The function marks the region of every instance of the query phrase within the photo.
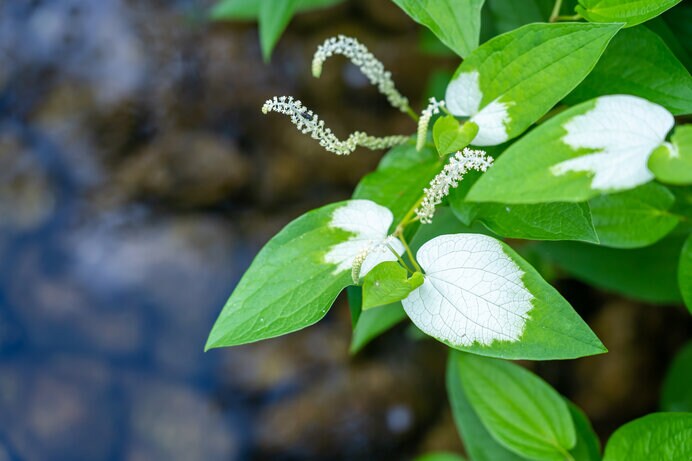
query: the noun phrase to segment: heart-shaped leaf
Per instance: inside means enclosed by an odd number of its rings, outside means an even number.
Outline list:
[[[478,234],[455,234],[436,237],[424,244],[417,252],[417,261],[425,272],[425,282],[402,301],[406,313],[422,331],[454,348],[484,355],[506,358],[541,359],[572,358],[606,352],[598,339],[571,307],[532,267],[505,244],[491,237]]]

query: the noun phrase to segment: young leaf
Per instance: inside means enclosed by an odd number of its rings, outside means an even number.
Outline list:
[[[546,113],[580,83],[592,69],[608,43],[622,25],[616,24],[565,23],[561,24],[530,24],[492,39],[481,46],[466,58],[456,72],[447,89],[445,99],[449,111],[455,116],[467,116],[480,127],[473,144],[479,146],[497,145],[517,136]]]
[[[259,15],[259,30],[260,42],[263,59],[268,62],[274,47],[279,38],[287,26],[295,12],[299,0],[283,0],[279,1],[267,0],[260,0]]]
[[[434,150],[428,147],[423,148],[420,152],[416,151],[414,144],[406,144],[394,148],[385,155],[376,170],[362,178],[354,192],[353,198],[371,200],[390,209],[394,215],[395,222],[399,222],[420,197],[423,190],[442,167],[442,161]]]
[[[362,312],[354,326],[350,349],[350,354],[356,354],[366,346],[371,341],[380,335],[405,319],[406,315],[400,302],[395,303]]]
[[[424,244],[417,252],[417,261],[425,272],[425,282],[402,301],[406,314],[423,332],[456,349],[494,357],[537,360],[579,357],[606,352],[599,340],[560,294],[540,277],[534,268],[503,243],[491,237],[477,234],[455,234],[436,237]]]
[[[211,18],[215,20],[255,20],[259,18],[260,6],[262,0],[221,0],[215,4],[210,13]],[[307,11],[327,7],[341,2],[344,0],[297,0],[295,10],[297,12]]]
[[[553,388],[540,378],[524,368],[502,360],[486,358],[470,354],[455,354],[455,359],[458,363],[459,378],[471,406],[490,434],[505,447],[518,454],[530,459],[552,461],[562,461],[568,457],[567,452],[576,445],[576,431],[566,402]]]
[[[661,105],[675,115],[692,113],[692,76],[659,36],[644,26],[638,26],[633,28],[620,31],[613,39],[593,70],[587,77],[565,100],[566,104],[574,105],[601,95],[624,93],[638,96]]]
[[[686,240],[681,251],[678,269],[678,278],[679,288],[686,306],[692,314],[692,234]]]
[[[603,461],[620,461],[687,460],[692,452],[692,413],[653,413],[628,423],[618,429],[609,439],[606,447]]]
[[[242,344],[274,337],[295,331],[313,324],[324,316],[338,294],[352,282],[352,268],[354,260],[366,249],[373,247],[361,265],[360,276],[364,277],[371,268],[384,261],[396,260],[396,256],[388,250],[384,252],[377,247],[387,241],[388,230],[392,222],[392,214],[388,209],[366,200],[352,200],[329,205],[309,212],[290,223],[264,246],[237,285],[216,322],[208,338],[206,349]],[[395,241],[391,245],[401,253],[404,249]]]
[[[450,206],[456,215],[464,224],[469,225],[474,221],[479,221],[494,233],[503,237],[536,240],[574,240],[598,243],[598,237],[591,220],[591,215],[588,205],[581,203],[555,202],[557,203],[507,205],[495,203],[471,203],[465,202],[456,195],[450,195]]]
[[[647,167],[648,157],[665,139],[674,122],[673,116],[664,108],[637,97],[625,95],[602,96],[577,106],[549,120],[512,145],[474,185],[467,196],[468,201],[511,203],[536,203],[560,201],[582,202],[603,193],[630,189],[650,181],[654,177]]]
[[[497,441],[487,430],[470,404],[461,382],[461,376],[460,357],[464,354],[454,351],[450,351],[447,367],[446,377],[447,393],[449,397],[453,416],[457,430],[468,453],[474,461],[523,461],[527,459],[511,451]]]
[[[680,236],[674,235],[663,239],[654,245],[638,249],[616,249],[575,242],[542,242],[536,245],[535,249],[537,253],[551,261],[575,277],[597,287],[616,292],[628,297],[656,303],[681,303],[681,297],[677,282],[677,266],[683,241]]]
[[[569,409],[575,428],[577,441],[575,446],[569,451],[575,461],[601,461],[600,448],[600,442],[592,427],[590,422],[581,409],[571,402],[567,401]]]
[[[691,412],[692,410],[692,384],[692,341],[690,341],[679,351],[670,365],[663,384],[661,399],[661,409],[664,411],[680,411]]]
[[[365,310],[399,301],[407,297],[409,293],[423,283],[423,275],[419,272],[415,273],[408,279],[406,269],[396,262],[384,262],[372,269],[365,277],[363,281],[363,304],[362,309]]]
[[[469,145],[478,132],[478,126],[472,122],[468,122],[461,125],[455,117],[451,116],[445,116],[437,119],[433,127],[433,139],[438,152],[441,156],[458,151]]]
[[[680,0],[579,0],[579,4],[576,8],[577,13],[592,22],[623,22],[629,27],[639,24],[655,17],[682,1]]]
[[[675,196],[665,187],[655,183],[650,183],[631,190],[610,195],[605,195],[594,198],[589,201],[593,222],[601,245],[618,248],[635,248],[650,245],[661,239],[675,228],[680,220],[674,215],[668,212],[675,202]]]
[[[654,151],[648,162],[648,167],[658,180],[669,184],[680,185],[692,184],[692,125],[684,125],[676,127],[671,139],[671,143],[666,143]]]
[[[452,0],[392,0],[415,21],[427,27],[448,47],[462,57],[466,57],[478,46],[481,21],[480,14],[484,0],[465,0],[460,2]]]

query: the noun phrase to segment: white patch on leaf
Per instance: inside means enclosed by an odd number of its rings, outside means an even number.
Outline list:
[[[531,309],[533,296],[522,282],[523,270],[504,252],[501,243],[490,237],[477,234],[456,234],[439,236],[425,243],[417,253],[417,261],[425,271],[425,282],[402,301],[404,309],[413,322],[424,332],[454,346],[489,345],[495,341],[518,341],[522,335]]]
[[[648,158],[653,151],[664,142],[666,135],[674,123],[673,116],[665,108],[641,98],[625,95],[614,95],[597,98],[595,107],[584,114],[576,116],[564,125],[567,134],[562,138],[563,142],[573,149],[591,149],[595,152],[564,161],[553,166],[550,171],[555,175],[562,175],[568,172],[588,172],[593,174],[591,188],[595,190],[609,191],[630,189],[650,181],[655,177],[647,167]]]
[[[368,200],[351,200],[345,205],[334,210],[329,226],[343,230],[353,234],[349,239],[331,247],[324,257],[325,262],[336,265],[335,273],[351,270],[357,257],[367,250],[367,255],[361,265],[359,274],[362,279],[369,271],[381,262],[397,260],[396,256],[387,248],[388,243],[400,256],[404,251],[403,245],[397,240],[388,236],[388,231],[393,221],[393,215],[389,209]]]
[[[508,139],[506,124],[510,121],[507,104],[496,99],[481,109],[480,105],[483,97],[479,82],[479,75],[478,71],[460,73],[447,87],[445,98],[445,102],[448,109],[455,116],[469,116],[471,121],[478,125],[479,131],[471,144],[479,146],[487,146],[501,144]]]

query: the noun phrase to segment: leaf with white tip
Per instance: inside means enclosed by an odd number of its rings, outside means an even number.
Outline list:
[[[620,28],[621,24],[603,24],[567,23],[561,24],[530,24],[492,39],[482,45],[468,56],[457,70],[446,91],[445,101],[450,112],[457,116],[468,116],[480,129],[472,145],[482,146],[497,145],[519,135],[546,113],[582,81],[596,63],[610,40]]]
[[[673,116],[664,108],[640,98],[627,95],[613,95],[600,97],[574,107],[542,124],[509,148],[497,160],[491,169],[477,181],[467,195],[467,201],[513,203],[537,203],[561,201],[581,202],[604,193],[630,189],[651,181],[654,176],[646,166],[649,156],[665,139],[674,122]]]
[[[352,269],[355,259],[367,252],[367,256],[360,267],[360,277],[364,277],[371,268],[384,261],[396,260],[396,256],[388,249],[383,252],[383,246],[388,240],[388,231],[393,219],[392,213],[386,208],[367,200],[352,200],[329,205],[309,212],[293,221],[267,243],[257,256],[236,287],[216,322],[208,338],[206,349],[242,344],[274,337],[295,331],[315,323],[324,316],[338,294],[346,287],[352,284]],[[404,251],[399,241],[390,243],[400,254]]]
[[[540,277],[534,268],[503,243],[491,237],[477,234],[441,235],[425,243],[417,252],[418,263],[425,271],[425,282],[402,301],[406,313],[423,332],[454,348],[479,354],[504,358],[541,360],[546,359],[572,358],[606,352],[599,340],[560,294]]]

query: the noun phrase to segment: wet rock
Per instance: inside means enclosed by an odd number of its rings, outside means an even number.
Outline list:
[[[316,375],[322,375],[347,365],[350,359],[348,352],[350,336],[349,326],[336,325],[331,314],[330,318],[303,330],[277,338],[230,349],[224,351],[219,378],[224,386],[249,395],[260,396],[275,392],[279,392],[302,387]],[[336,310],[347,309],[344,303],[339,302],[331,309]]]
[[[446,405],[438,417],[436,422],[429,428],[419,445],[417,452],[422,455],[422,454],[434,452],[452,452],[459,453],[463,452],[463,448],[461,440],[455,425],[449,405]]]
[[[573,400],[591,417],[598,432],[607,434],[628,421],[657,409],[659,391],[667,360],[663,357],[671,357],[677,346],[683,343],[692,330],[687,313],[683,310],[641,304],[625,300],[610,300],[589,323],[603,343],[609,350],[607,354],[584,358],[576,362]]]
[[[127,425],[130,429],[127,438],[123,459],[130,461],[164,460],[169,461],[210,460],[239,461],[239,448],[237,436],[218,409],[210,405],[205,397],[187,387],[175,384],[133,376],[127,380],[131,395],[130,409]]]
[[[315,379],[308,387],[294,395],[267,407],[260,416],[258,439],[260,451],[271,459],[380,459],[391,456],[394,450],[400,451],[424,427],[435,417],[440,405],[440,398],[443,394],[443,384],[434,373],[442,373],[441,365],[444,360],[437,360],[428,350],[413,360],[407,360],[405,353],[387,360],[362,362]]]
[[[144,198],[150,200],[159,200],[179,207],[194,207],[207,206],[227,200],[247,185],[251,178],[250,165],[244,157],[240,155],[233,145],[213,135],[205,133],[187,133],[182,135],[174,134],[165,136],[125,161],[117,173],[116,188],[131,198]]]
[[[55,205],[55,195],[52,184],[47,172],[31,151],[27,149],[19,139],[9,133],[0,133],[0,217],[0,229],[19,231],[27,231],[37,228],[51,216]]]
[[[109,459],[116,443],[120,410],[109,389],[109,372],[98,363],[83,359],[57,356],[52,360],[43,360],[39,366],[28,366],[24,361],[4,363],[0,367],[0,422],[0,431],[19,458],[28,461],[54,459],[97,460]]]

